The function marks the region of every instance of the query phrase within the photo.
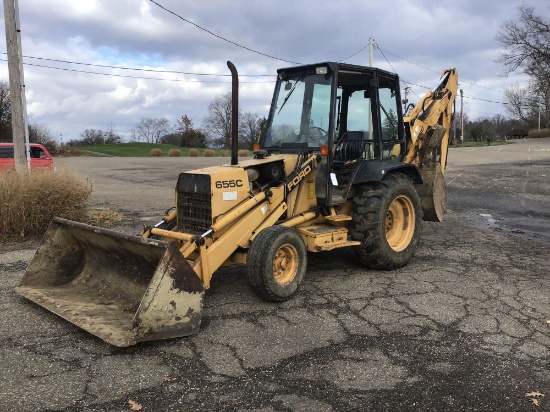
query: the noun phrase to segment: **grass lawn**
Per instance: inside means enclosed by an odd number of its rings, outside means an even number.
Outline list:
[[[167,157],[170,149],[177,149],[181,150],[181,157],[188,156],[189,148],[185,148],[169,144],[135,143],[110,144],[83,146],[78,146],[77,148],[82,150],[123,157],[151,157],[151,149],[158,148],[162,150],[162,156]],[[230,150],[214,149],[216,157],[224,156],[229,157],[231,156]],[[198,148],[199,156],[204,156],[205,148]]]
[[[162,157],[167,157],[170,149],[177,149],[181,150],[181,157],[189,157],[189,148],[185,148],[169,144],[135,143],[110,144],[83,146],[77,146],[78,149],[110,155],[122,157],[151,157],[151,150],[156,148],[162,149]],[[470,147],[487,146],[487,142],[468,142],[456,145],[449,146],[450,148],[461,147]],[[230,157],[231,153],[229,149],[213,149],[216,157]],[[516,143],[512,141],[499,141],[491,141],[491,146],[493,146]],[[204,156],[205,148],[198,149],[200,158]]]

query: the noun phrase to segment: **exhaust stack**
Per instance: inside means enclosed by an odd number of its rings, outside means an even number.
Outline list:
[[[232,125],[231,148],[231,165],[238,165],[238,115],[239,111],[238,104],[238,73],[236,68],[232,62],[227,61],[227,65],[231,72],[232,76]]]

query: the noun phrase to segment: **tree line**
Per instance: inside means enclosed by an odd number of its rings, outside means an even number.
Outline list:
[[[208,115],[204,121],[203,128],[196,127],[187,114],[183,114],[173,125],[168,118],[143,117],[131,130],[129,140],[132,142],[163,143],[177,145],[182,147],[195,148],[215,147],[220,148],[230,148],[231,144],[232,118],[232,105],[231,92],[213,100],[208,106]],[[252,149],[266,120],[256,114],[249,112],[244,113],[239,112],[238,116],[239,126],[239,148]],[[122,143],[122,138],[112,127],[107,131],[92,129],[87,129],[82,132],[79,139],[73,139],[68,142],[72,145],[91,145],[115,143]]]
[[[485,142],[488,138],[492,140],[497,139],[502,139],[506,132],[516,129],[523,129],[525,125],[524,121],[508,118],[499,114],[473,120],[470,119],[467,113],[464,113],[464,131],[461,130],[461,113],[457,112],[453,118],[450,134],[451,138],[451,144],[457,144],[461,143],[460,138],[462,136],[464,142]]]
[[[185,113],[173,124],[166,118],[143,117],[130,132],[129,141],[136,142],[159,143],[166,143],[191,148],[203,148],[207,147],[230,148],[232,124],[232,105],[231,92],[226,94],[213,100],[208,107],[208,115],[205,120],[203,128],[196,127],[190,118]],[[117,131],[112,122],[106,130],[92,128],[86,129],[80,133],[79,138],[67,140],[69,145],[76,146],[122,143],[125,139]],[[239,112],[238,116],[239,126],[239,148],[246,149],[252,149],[266,120],[256,114],[248,112],[244,113]],[[11,109],[9,86],[7,82],[0,80],[0,142],[12,142]],[[57,143],[48,127],[40,124],[29,124],[29,142],[44,144],[53,150]]]

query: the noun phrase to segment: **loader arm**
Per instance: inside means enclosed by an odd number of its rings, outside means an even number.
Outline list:
[[[265,188],[257,192],[223,215],[217,217],[215,221],[207,231],[199,236],[191,236],[182,233],[163,230],[156,228],[150,229],[150,234],[161,236],[166,240],[183,241],[180,251],[187,260],[194,254],[199,256],[190,263],[207,290],[210,286],[210,281],[214,272],[230,259],[234,252],[239,248],[248,248],[256,235],[264,228],[275,224],[288,209],[287,201],[290,193],[300,186],[300,182],[314,170],[318,161],[317,156],[311,155],[301,164],[283,181],[276,187]],[[219,232],[223,232],[220,236],[216,236]]]

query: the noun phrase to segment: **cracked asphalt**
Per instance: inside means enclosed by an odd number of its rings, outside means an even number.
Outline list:
[[[201,332],[193,337],[146,343],[124,349],[114,348],[14,293],[36,246],[28,243],[17,249],[0,246],[0,411],[130,411],[134,402],[145,411],[191,411],[200,410],[249,411],[550,411],[550,261],[550,139],[525,139],[512,145],[450,149],[447,176],[449,195],[448,212],[443,223],[425,222],[419,251],[407,267],[396,271],[369,271],[360,264],[350,249],[308,255],[308,271],[298,294],[292,300],[278,305],[258,299],[247,285],[244,268],[237,266],[218,271],[206,296]],[[142,223],[154,223],[173,202],[173,189],[179,171],[221,163],[219,159],[152,159],[70,158],[57,160],[58,170],[70,170],[93,181],[93,205],[121,209],[133,218],[118,229],[134,234]],[[525,394],[540,391],[538,408]]]

